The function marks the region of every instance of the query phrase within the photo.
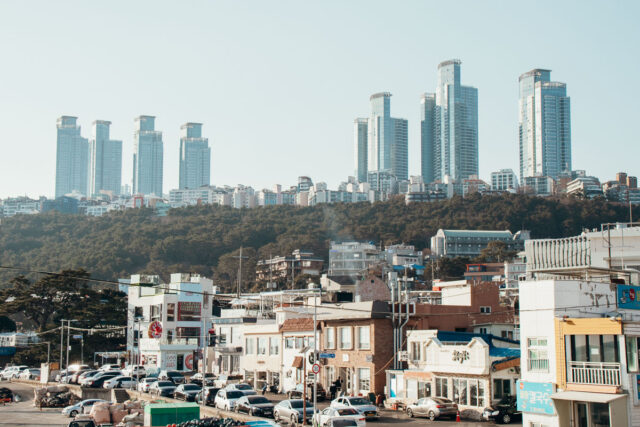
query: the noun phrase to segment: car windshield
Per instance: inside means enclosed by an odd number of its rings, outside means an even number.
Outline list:
[[[301,400],[291,400],[291,404],[292,408],[303,408],[303,401]],[[313,404],[311,402],[307,401],[306,405],[307,409],[312,408],[313,408]]]
[[[253,397],[249,397],[248,400],[250,403],[255,404],[270,403],[269,400],[264,397],[260,396],[251,396]]]
[[[370,402],[362,398],[358,397],[354,398],[349,399],[349,402],[353,405],[366,405],[370,404]]]
[[[353,415],[355,415],[359,413],[355,410],[350,408],[343,408],[345,409],[341,409],[337,410],[338,414],[342,416]]]
[[[236,389],[241,390],[251,390],[251,386],[250,386],[246,384],[236,384],[235,387]]]
[[[237,399],[242,397],[245,395],[240,391],[228,391],[227,394],[227,398],[232,399]]]
[[[172,382],[164,381],[159,381],[158,383],[157,381],[158,387],[167,387],[171,386],[172,387],[174,386]]]
[[[200,387],[194,384],[188,384],[184,386],[184,390],[200,390]]]

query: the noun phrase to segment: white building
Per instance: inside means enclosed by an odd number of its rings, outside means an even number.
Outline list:
[[[416,251],[413,245],[398,244],[385,247],[384,255],[388,264],[394,266],[415,265],[413,264],[422,265],[423,263],[423,256],[421,251]]]
[[[178,370],[182,371],[195,370],[197,366],[197,352],[203,345],[201,340],[211,325],[211,306],[214,289],[212,280],[196,275],[177,273],[171,275],[171,283],[164,285],[160,283],[159,276],[132,275],[128,291],[128,316],[127,347],[132,353],[133,359],[150,368]]]
[[[240,371],[244,374],[244,379],[252,384],[255,390],[259,390],[263,387],[265,383],[269,385],[275,385],[280,383],[281,364],[281,337],[278,325],[275,320],[268,323],[243,326],[244,340],[244,349],[243,354],[240,358]]]
[[[329,259],[328,276],[354,276],[365,273],[369,267],[380,262],[382,258],[379,250],[373,243],[347,242],[341,243],[331,242],[329,253]]]
[[[497,191],[503,191],[516,190],[518,186],[517,176],[512,169],[503,169],[491,173],[491,189]]]
[[[313,318],[291,318],[284,321],[280,328],[282,345],[281,374],[280,390],[285,393],[293,389],[299,384],[303,383],[305,359],[306,359],[306,373],[308,378],[312,378],[312,363],[309,363],[309,356],[313,353],[314,345]]]

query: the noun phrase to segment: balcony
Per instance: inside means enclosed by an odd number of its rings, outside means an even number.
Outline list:
[[[567,383],[590,385],[621,386],[621,368],[619,363],[576,362],[568,361]]]

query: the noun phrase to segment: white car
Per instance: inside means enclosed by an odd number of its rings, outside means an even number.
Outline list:
[[[242,392],[244,396],[257,395],[257,393],[250,385],[242,383],[236,383],[234,384],[230,384],[225,387],[225,390],[233,391],[234,390]]]
[[[24,365],[20,365],[18,366],[12,366],[5,368],[2,373],[2,379],[7,380],[14,379],[18,377],[19,373],[23,370],[28,368],[28,366]]]
[[[165,381],[159,380],[152,383],[149,388],[149,393],[154,396],[161,397],[161,396],[166,397],[173,397],[173,393],[176,389],[176,385],[169,381]]]
[[[32,368],[29,368],[25,369],[19,373],[18,378],[24,380],[39,380],[40,378],[41,373],[40,369]]]
[[[129,376],[120,375],[122,376],[117,376],[104,381],[103,388],[107,389],[118,388],[122,388],[131,389],[136,387],[136,379]]]
[[[312,423],[314,427],[326,427],[331,426],[334,420],[342,420],[347,419],[355,421],[358,427],[362,427],[366,426],[366,421],[365,417],[353,408],[345,407],[340,408],[338,407],[328,407],[315,415]]]
[[[105,364],[98,369],[101,371],[115,371],[120,370],[120,366],[116,364]]]
[[[154,377],[148,377],[146,378],[142,378],[138,384],[137,389],[140,392],[149,392],[149,388],[153,383],[158,381],[158,379]]]
[[[379,415],[378,408],[374,405],[368,400],[362,397],[352,396],[344,396],[333,400],[330,406],[334,408],[350,407],[354,409],[367,418],[365,419],[379,419]]]
[[[237,400],[245,396],[243,392],[239,390],[232,390],[220,389],[217,394],[214,401],[214,406],[219,409],[230,411],[233,411]]]
[[[89,413],[89,412],[94,404],[100,402],[106,402],[105,400],[99,399],[88,399],[77,403],[73,405],[68,406],[62,409],[62,414],[74,419],[76,415],[81,414]]]
[[[122,369],[123,374],[128,376],[135,377],[142,377],[146,376],[146,370],[144,366],[142,365],[129,365]]]

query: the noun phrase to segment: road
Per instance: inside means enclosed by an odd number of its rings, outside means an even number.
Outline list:
[[[67,426],[69,419],[61,414],[61,408],[42,408],[41,412],[38,408],[33,406],[34,388],[25,384],[11,383],[4,381],[0,381],[0,387],[8,387],[22,398],[22,402],[12,402],[0,407],[0,426],[48,426],[52,427]]]
[[[60,414],[61,408],[44,408],[40,410],[33,406],[33,387],[23,384],[0,381],[0,387],[8,387],[21,397],[22,401],[0,406],[0,426],[47,426],[52,427],[67,426],[70,419]],[[373,427],[398,427],[403,424],[417,427],[431,425],[441,427],[491,427],[496,425],[492,423],[465,421],[461,422],[445,421],[431,421],[421,418],[408,418],[404,413],[384,410],[380,421],[372,421],[367,424]],[[280,400],[274,395],[266,396],[274,400]],[[317,407],[325,407],[328,402],[324,402]],[[510,424],[516,427],[517,424]]]

